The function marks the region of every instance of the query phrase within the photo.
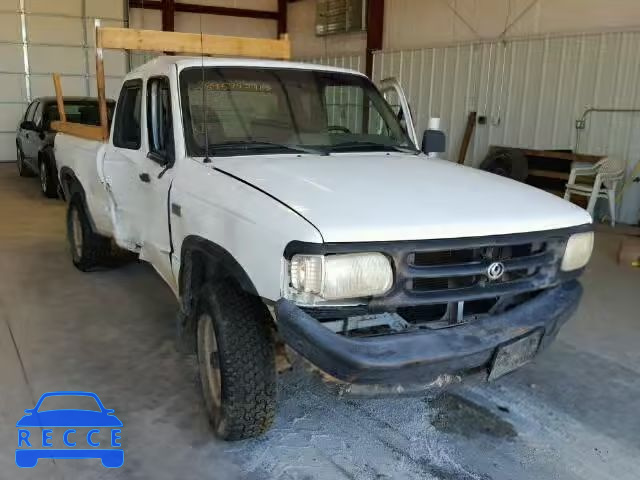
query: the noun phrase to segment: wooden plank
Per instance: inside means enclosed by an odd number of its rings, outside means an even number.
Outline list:
[[[51,128],[56,131],[59,132],[90,140],[106,142],[109,139],[104,137],[103,130],[101,126],[88,125],[72,122],[53,121],[55,122],[51,122]]]
[[[102,131],[102,138],[108,139],[109,135],[108,118],[108,113],[106,100],[105,76],[104,71],[103,50],[99,43],[100,37],[100,20],[96,19],[94,21],[96,36],[96,71],[97,91],[100,120],[100,127]]]
[[[524,155],[543,158],[550,158],[569,161],[575,161],[595,163],[604,158],[604,156],[570,153],[572,152],[562,152],[546,150],[540,150],[520,149]]]
[[[289,40],[285,38],[280,40],[212,35],[205,35],[190,33],[168,32],[111,27],[103,27],[98,29],[98,45],[103,48],[131,50],[156,51],[168,51],[176,53],[185,53],[211,55],[238,56],[259,58],[280,59],[289,59],[291,50]]]
[[[64,104],[60,76],[58,73],[53,73],[53,79],[56,96],[58,110],[59,114],[59,118],[61,122],[66,122],[66,113],[64,109]]]
[[[466,126],[459,154],[458,160],[458,164],[464,164],[473,133],[475,129],[477,114],[476,112],[469,112]]]
[[[560,172],[548,170],[529,169],[528,174],[530,176],[542,177],[549,178],[565,180],[569,180],[569,174],[564,172]]]

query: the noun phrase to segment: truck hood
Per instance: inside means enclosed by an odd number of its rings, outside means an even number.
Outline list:
[[[448,161],[401,153],[368,153],[333,154],[329,156],[301,155],[255,156],[216,158],[213,165],[218,169],[255,186],[286,204],[313,224],[320,232],[325,242],[383,241],[468,237],[540,231],[574,226],[592,222],[586,211],[549,193],[515,181]]]

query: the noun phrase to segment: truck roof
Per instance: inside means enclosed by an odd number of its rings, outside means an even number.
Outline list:
[[[352,74],[366,76],[361,72],[354,70],[316,64],[299,62],[269,60],[241,58],[221,57],[181,56],[159,56],[133,70],[129,75],[140,73],[156,73],[160,70],[165,70],[175,64],[179,70],[189,67],[199,67],[203,65],[210,67],[224,66],[233,67],[255,67],[278,68],[312,70],[317,70]]]

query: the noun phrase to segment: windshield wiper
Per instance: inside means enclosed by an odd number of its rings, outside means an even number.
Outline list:
[[[208,150],[214,153],[218,151],[237,150],[270,149],[285,149],[290,151],[297,152],[320,155],[329,155],[326,151],[318,149],[310,148],[299,145],[287,144],[281,144],[273,142],[246,140],[240,141],[231,141],[213,144],[208,145]]]
[[[367,141],[350,141],[332,145],[330,148],[331,151],[365,150],[373,149],[383,151],[396,151],[406,153],[416,154],[418,150],[408,147],[404,147],[397,145],[390,145]]]

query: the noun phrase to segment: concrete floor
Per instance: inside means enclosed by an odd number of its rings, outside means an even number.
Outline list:
[[[36,179],[18,178],[14,164],[1,164],[0,169],[0,431],[0,479],[190,478],[305,479],[327,478],[475,479],[636,479],[640,477],[640,323],[639,309],[640,269],[622,269],[615,264],[615,253],[620,237],[610,233],[598,233],[595,256],[583,280],[587,292],[578,314],[562,331],[557,342],[535,362],[492,385],[464,386],[433,401],[425,398],[395,398],[384,400],[343,399],[329,392],[315,375],[297,368],[280,376],[280,409],[274,429],[260,439],[231,444],[216,441],[209,430],[191,360],[177,353],[174,347],[174,319],[176,305],[171,293],[148,265],[134,264],[116,270],[82,274],[71,266],[64,234],[65,203],[42,198]],[[97,460],[42,461],[33,469],[18,469],[13,460],[18,438],[15,423],[43,392],[57,390],[86,390],[96,392],[107,408],[113,408],[123,422],[124,466],[116,470],[105,470]]]

